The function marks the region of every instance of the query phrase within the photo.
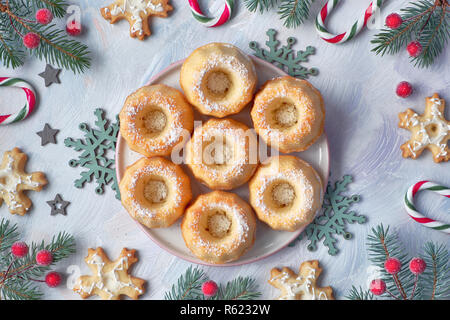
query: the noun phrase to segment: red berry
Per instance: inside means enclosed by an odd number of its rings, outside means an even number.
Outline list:
[[[53,257],[51,252],[47,250],[40,250],[36,255],[36,260],[37,264],[44,266],[47,266],[51,264],[53,260]]]
[[[378,296],[383,294],[386,290],[386,285],[384,281],[380,279],[374,279],[370,284],[370,290],[373,294]]]
[[[29,49],[34,49],[38,47],[40,42],[40,37],[38,34],[31,32],[29,33],[27,33],[23,38],[23,44]]]
[[[207,297],[211,297],[217,294],[218,288],[217,284],[214,281],[210,280],[205,282],[204,282],[202,286],[202,290],[203,294]]]
[[[392,29],[396,29],[400,27],[403,22],[402,18],[399,14],[395,13],[392,13],[386,17],[385,23],[388,28]]]
[[[38,23],[45,25],[49,24],[53,19],[53,15],[51,11],[49,9],[45,9],[39,9],[36,13],[35,17]]]
[[[15,242],[11,247],[11,252],[15,257],[20,258],[21,258],[27,255],[29,249],[26,243],[22,242]]]
[[[409,266],[411,272],[416,275],[422,274],[425,271],[426,267],[426,263],[423,259],[416,257],[411,260]]]
[[[398,273],[399,272],[401,268],[401,264],[399,260],[395,258],[391,258],[387,259],[384,265],[386,271],[390,274],[394,275]]]
[[[67,33],[73,36],[78,36],[81,32],[81,25],[80,23],[75,21],[71,21],[70,23],[67,23],[66,28]]]
[[[56,287],[60,284],[62,279],[61,275],[57,272],[51,272],[47,274],[45,278],[45,281],[48,286],[52,288]]]
[[[407,46],[407,50],[410,56],[412,57],[416,57],[420,55],[422,51],[422,45],[417,41],[411,41]]]
[[[411,95],[413,91],[413,87],[412,86],[409,82],[405,81],[401,81],[397,86],[396,90],[396,94],[400,97],[405,98]]]

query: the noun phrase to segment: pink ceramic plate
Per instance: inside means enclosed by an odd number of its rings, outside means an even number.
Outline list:
[[[272,255],[282,249],[299,236],[303,229],[292,232],[274,231],[262,222],[258,222],[255,243],[251,249],[237,261],[221,265],[210,264],[200,260],[192,254],[186,246],[182,237],[180,227],[180,220],[171,227],[162,229],[150,229],[137,223],[151,239],[162,248],[176,256],[193,263],[214,266],[236,266],[251,263]],[[326,135],[322,135],[316,143],[304,152],[294,154],[309,162],[320,173],[326,187],[329,174],[329,150]],[[127,166],[132,164],[142,156],[130,150],[125,141],[119,133],[116,151],[116,164],[118,181],[120,181]],[[183,60],[174,63],[150,79],[147,84],[163,83],[181,90],[179,84],[179,74]],[[258,58],[251,56],[256,68],[260,86],[266,81],[275,77],[287,75],[286,73],[269,63]],[[184,171],[190,175],[194,197],[200,194],[210,192],[208,188],[196,181],[188,168],[184,166]],[[239,114],[231,117],[252,127],[249,111],[250,105]],[[247,184],[232,191],[248,202],[248,188]],[[206,117],[196,113],[195,120],[206,120]]]

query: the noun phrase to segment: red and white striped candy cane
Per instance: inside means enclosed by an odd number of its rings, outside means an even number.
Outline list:
[[[326,41],[331,43],[340,44],[346,42],[354,37],[366,26],[369,19],[383,4],[383,0],[374,0],[369,6],[364,13],[361,18],[356,21],[351,27],[350,29],[343,33],[337,35],[329,32],[325,25],[325,21],[335,7],[341,0],[329,0],[322,8],[315,21],[316,30],[320,37]]]
[[[189,4],[192,13],[195,19],[202,24],[207,27],[216,27],[221,25],[230,20],[234,9],[234,0],[224,0],[224,4],[223,8],[220,13],[217,17],[209,17],[205,15],[202,11],[198,2],[198,0],[189,0]]]
[[[26,96],[26,102],[25,106],[21,108],[18,112],[12,114],[0,115],[0,125],[4,125],[17,122],[22,120],[26,118],[31,114],[35,107],[36,103],[36,96],[34,91],[30,84],[21,79],[17,78],[4,77],[0,77],[0,87],[5,86],[12,86],[21,88],[24,92]]]
[[[450,198],[450,189],[448,188],[429,181],[420,181],[409,188],[405,196],[404,202],[405,208],[407,212],[412,219],[426,227],[441,231],[445,233],[450,234],[450,224],[431,219],[424,216],[418,212],[414,204],[414,198],[418,191],[427,190],[435,192],[445,197]]]

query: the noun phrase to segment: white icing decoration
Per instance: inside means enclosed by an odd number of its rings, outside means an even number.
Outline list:
[[[123,0],[123,6],[115,5],[111,10],[111,15],[116,16],[122,14],[129,13],[133,22],[131,26],[131,32],[138,32],[141,36],[143,32],[142,26],[143,20],[140,14],[141,12],[145,15],[149,14],[148,10],[155,12],[163,12],[164,9],[161,3],[155,5],[149,0]],[[105,12],[107,12],[107,8],[105,8]]]
[[[288,281],[290,277],[287,272],[283,272],[276,276],[269,281],[279,280],[286,290],[286,295],[281,297],[280,299],[285,300],[294,300],[297,294],[302,293],[302,300],[328,300],[326,293],[322,291],[318,291],[318,295],[313,285],[313,282],[316,278],[315,274],[316,270],[312,268],[308,267],[308,275],[304,278],[300,275],[294,280],[297,282],[290,282]]]
[[[419,126],[417,133],[422,138],[419,141],[415,140],[412,146],[410,144],[408,147],[412,154],[415,156],[417,151],[423,148],[427,145],[432,144],[438,147],[441,151],[435,157],[446,156],[447,154],[446,148],[447,144],[445,143],[441,143],[448,133],[450,129],[450,125],[447,124],[442,114],[437,107],[441,105],[440,99],[433,98],[429,100],[433,102],[430,112],[432,117],[419,122],[418,118],[418,114],[414,113],[411,117],[406,117],[405,121],[407,125],[412,127]],[[430,125],[436,126],[437,135],[431,138],[425,128]]]

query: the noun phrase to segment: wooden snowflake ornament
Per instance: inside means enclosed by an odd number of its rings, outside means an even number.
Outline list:
[[[411,157],[413,160],[420,156],[424,149],[427,148],[432,152],[434,161],[437,163],[450,160],[450,154],[448,146],[448,142],[450,138],[450,122],[445,119],[445,100],[440,98],[436,92],[432,97],[427,97],[425,109],[423,115],[419,115],[410,109],[399,114],[399,127],[411,131],[411,138],[401,146],[402,154],[404,158]]]
[[[4,153],[2,162],[0,165],[0,206],[4,200],[11,214],[18,214],[22,216],[30,209],[32,202],[23,192],[27,190],[40,191],[48,183],[43,172],[34,172],[30,174],[26,173],[24,170],[27,160],[27,155],[17,148]]]
[[[114,3],[106,7],[100,9],[102,16],[112,24],[119,20],[124,19],[128,20],[130,27],[130,36],[142,40],[147,36],[151,35],[148,21],[150,16],[167,17],[167,12],[173,10],[172,6],[168,4],[169,0],[116,0]]]
[[[118,259],[114,261],[110,261],[101,247],[94,249],[88,249],[88,255],[85,260],[94,275],[92,276],[82,276],[78,279],[76,284],[73,289],[77,293],[84,299],[94,295],[98,295],[104,300],[119,300],[121,295],[126,295],[131,298],[137,300],[139,295],[145,293],[144,285],[146,281],[142,279],[133,277],[128,274],[130,267],[138,260],[135,254],[136,250],[123,249]]]
[[[297,276],[291,269],[285,267],[281,270],[275,268],[271,270],[271,279],[267,282],[281,291],[281,295],[277,300],[334,300],[332,289],[331,287],[327,287],[321,288],[316,285],[316,282],[322,271],[317,260],[303,262],[301,265]]]

